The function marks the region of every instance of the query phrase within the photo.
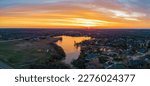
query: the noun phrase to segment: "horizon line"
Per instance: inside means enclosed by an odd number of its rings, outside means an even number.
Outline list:
[[[106,29],[107,30],[112,29],[116,30],[114,29],[118,30],[116,29],[123,29],[121,30],[126,29],[132,29],[130,30],[134,29],[137,30],[135,29],[140,30],[144,29],[143,30],[145,29],[150,30],[150,28],[40,28],[42,27],[38,28],[28,28],[30,27],[25,28],[21,27],[23,28],[20,27],[14,28],[15,27],[11,28],[5,28],[1,27],[3,28],[0,27],[0,29],[44,29],[42,30],[47,29],[65,29],[70,30],[74,29],[81,30],[105,30]]]

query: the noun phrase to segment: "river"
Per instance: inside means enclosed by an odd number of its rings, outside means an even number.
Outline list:
[[[92,38],[90,37],[79,37],[65,36],[58,36],[63,38],[62,39],[62,40],[57,41],[56,44],[62,47],[64,51],[66,54],[66,56],[64,60],[62,61],[67,64],[71,64],[71,62],[79,57],[80,53],[80,46],[76,47],[78,46],[75,46],[75,43],[79,43],[85,40],[89,40]]]

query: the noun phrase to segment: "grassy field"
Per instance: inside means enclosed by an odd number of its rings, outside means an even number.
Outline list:
[[[40,55],[41,54],[37,52],[36,49],[32,48],[32,49],[27,48],[25,49],[19,49],[21,50],[17,49],[20,47],[15,46],[20,43],[22,42],[9,42],[7,43],[0,43],[0,59],[5,62],[11,65],[12,67],[17,68],[22,67],[20,66],[24,64],[28,61],[31,61],[37,59]],[[44,56],[44,53],[42,53],[42,56]]]
[[[58,58],[58,56],[61,54],[58,51],[59,48],[59,51],[61,51],[61,48],[55,45],[56,44],[51,44],[51,40],[43,39],[45,40],[35,41],[22,41],[6,42],[0,42],[0,60],[4,62],[14,68],[29,68],[31,67],[28,65],[32,65],[32,68],[37,68],[33,66],[35,65],[44,66],[48,65],[51,66],[50,64],[52,63],[54,65],[58,64],[62,64],[61,62],[56,59],[52,57],[54,57],[54,56]],[[54,67],[43,67],[46,68],[52,68]],[[56,60],[58,61],[56,63],[55,59]]]

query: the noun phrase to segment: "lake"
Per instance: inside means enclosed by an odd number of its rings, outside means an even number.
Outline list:
[[[80,53],[80,46],[76,47],[78,46],[75,46],[75,43],[79,43],[85,40],[89,40],[92,38],[90,37],[79,37],[65,36],[58,36],[63,38],[62,39],[62,40],[57,41],[56,44],[63,48],[63,49],[66,54],[66,56],[64,60],[62,61],[65,62],[67,64],[71,64],[71,62],[79,57]]]

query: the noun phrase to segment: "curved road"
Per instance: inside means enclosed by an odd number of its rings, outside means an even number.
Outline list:
[[[0,43],[6,42],[10,42],[23,40],[24,39],[14,39],[12,40],[1,40]]]
[[[12,67],[11,67],[7,64],[1,61],[0,62],[0,69],[12,69]]]

